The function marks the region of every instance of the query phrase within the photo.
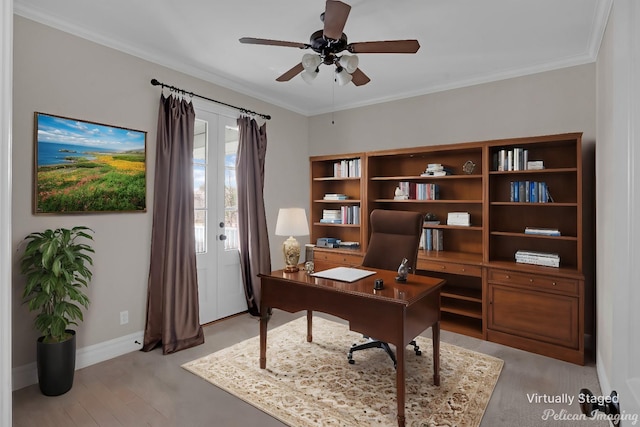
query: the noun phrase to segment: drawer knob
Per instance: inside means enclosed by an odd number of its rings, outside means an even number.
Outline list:
[[[445,268],[446,270],[446,266],[443,265],[443,266],[440,267],[444,270]]]
[[[466,271],[465,268],[462,268],[461,271],[464,272]]]
[[[529,280],[531,284],[532,283],[533,283],[534,280],[530,278]]]
[[[552,285],[555,286],[556,286],[556,282],[552,282]]]
[[[509,275],[505,275],[506,280],[507,279],[510,279],[510,276]]]

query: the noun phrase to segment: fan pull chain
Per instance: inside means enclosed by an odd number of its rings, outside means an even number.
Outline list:
[[[334,120],[335,108],[335,86],[337,82],[337,78],[335,76],[334,78],[334,82],[332,85],[332,118],[331,122],[333,126],[335,124]]]

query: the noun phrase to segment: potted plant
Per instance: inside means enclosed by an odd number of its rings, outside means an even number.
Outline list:
[[[66,393],[72,387],[75,368],[75,358],[76,348],[75,331],[69,329],[69,325],[76,325],[83,320],[82,306],[86,309],[89,304],[89,299],[82,289],[88,286],[93,274],[88,267],[94,263],[90,255],[94,250],[85,241],[94,239],[88,232],[94,231],[87,227],[78,226],[71,229],[60,228],[31,233],[25,238],[26,244],[25,250],[20,259],[21,271],[26,277],[23,299],[30,311],[38,313],[35,319],[35,327],[42,335],[37,341],[37,362],[39,386],[42,393],[49,396],[54,396]]]

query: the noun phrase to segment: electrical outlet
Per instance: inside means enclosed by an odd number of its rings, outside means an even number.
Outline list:
[[[120,325],[123,325],[128,323],[129,319],[128,311],[123,311],[121,312],[120,313]]]

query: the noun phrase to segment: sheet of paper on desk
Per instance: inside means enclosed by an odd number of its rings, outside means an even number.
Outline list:
[[[313,273],[310,275],[317,277],[347,282],[353,282],[361,279],[368,276],[375,274],[375,271],[365,270],[355,268],[343,267],[336,267],[329,269]]]

